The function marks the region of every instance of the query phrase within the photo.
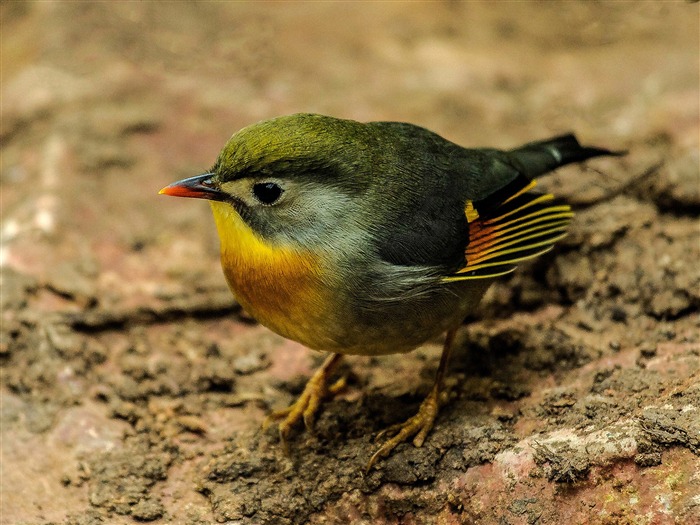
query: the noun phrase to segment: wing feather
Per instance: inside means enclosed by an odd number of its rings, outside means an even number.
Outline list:
[[[536,185],[535,181],[520,176],[510,185],[512,194],[506,197],[499,203],[490,198],[488,202],[478,202],[468,201],[465,206],[465,211],[469,224],[469,242],[465,251],[466,264],[453,274],[443,279],[448,282],[475,279],[493,278],[512,272],[520,262],[534,258],[550,250],[556,242],[565,236],[574,214],[569,205],[555,200],[553,195],[530,192]]]

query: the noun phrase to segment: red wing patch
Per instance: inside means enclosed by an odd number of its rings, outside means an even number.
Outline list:
[[[569,205],[555,201],[553,195],[527,192],[535,185],[534,180],[485,214],[480,211],[480,203],[467,202],[465,210],[469,222],[470,232],[470,239],[465,253],[466,265],[454,274],[445,278],[446,282],[473,279],[492,278],[512,272],[519,262],[536,257],[550,250],[556,242],[564,236],[574,214]]]

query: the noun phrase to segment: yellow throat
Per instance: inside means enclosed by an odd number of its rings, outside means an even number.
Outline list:
[[[321,269],[317,257],[305,250],[271,244],[250,228],[230,204],[216,201],[210,201],[221,243],[221,264],[229,286],[242,307],[261,323],[279,334],[315,349],[325,349],[329,343],[319,332],[319,323],[324,323],[326,302],[323,292]]]

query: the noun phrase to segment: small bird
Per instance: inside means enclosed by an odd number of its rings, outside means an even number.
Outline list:
[[[535,178],[561,166],[599,156],[621,154],[606,149],[581,146],[572,134],[530,143],[512,150],[466,149],[422,127],[402,122],[359,122],[314,114],[292,114],[256,123],[233,134],[208,172],[170,184],[160,194],[209,199],[220,239],[222,267],[229,286],[242,307],[268,329],[311,348],[331,353],[293,405],[270,415],[271,420],[282,419],[277,429],[285,449],[289,432],[302,418],[309,431],[323,399],[341,388],[342,382],[330,385],[330,379],[344,354],[373,356],[408,352],[434,337],[447,333],[434,385],[415,416],[382,432],[389,437],[370,458],[367,470],[399,444],[412,438],[414,446],[421,447],[446,399],[444,379],[457,328],[478,303],[494,279],[514,271],[518,263],[545,253],[565,234],[574,214],[569,206],[547,193],[534,192]]]

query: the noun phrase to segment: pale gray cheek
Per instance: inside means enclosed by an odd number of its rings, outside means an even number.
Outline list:
[[[344,252],[358,249],[369,235],[361,224],[355,218],[358,214],[352,201],[340,194],[318,191],[301,200],[295,200],[275,210],[264,210],[270,212],[268,225],[276,241],[288,244],[301,245],[308,249],[328,249]]]

